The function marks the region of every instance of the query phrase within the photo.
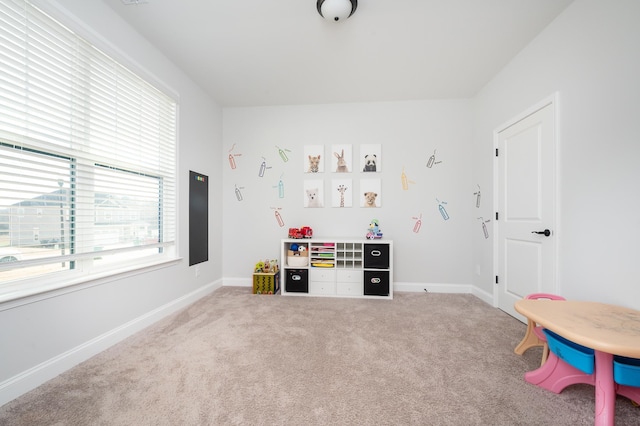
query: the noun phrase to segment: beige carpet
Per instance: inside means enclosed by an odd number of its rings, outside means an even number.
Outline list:
[[[470,295],[396,293],[394,301],[252,295],[248,288],[225,287],[182,311],[158,323],[0,408],[0,425],[438,425],[593,425],[594,387],[574,384],[557,395],[524,382],[523,373],[538,367],[541,351],[534,348],[521,357],[512,352],[526,329],[522,323]],[[640,409],[618,396],[616,407],[616,425],[640,425]]]

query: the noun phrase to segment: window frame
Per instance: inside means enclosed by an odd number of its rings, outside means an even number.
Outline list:
[[[43,293],[71,288],[84,283],[95,283],[118,278],[144,270],[149,270],[170,265],[180,260],[177,251],[178,228],[177,163],[178,139],[178,118],[179,104],[175,95],[156,79],[136,65],[130,66],[131,62],[110,48],[104,49],[94,42],[95,34],[90,38],[78,31],[71,30],[57,19],[59,13],[40,6],[41,1],[24,1],[27,7],[34,7],[94,49],[138,77],[147,85],[152,87],[173,102],[173,115],[172,166],[169,198],[164,191],[168,188],[163,176],[153,174],[143,169],[133,169],[125,164],[109,164],[99,157],[93,158],[89,156],[77,158],[59,147],[26,135],[19,135],[15,138],[7,138],[6,133],[0,133],[0,141],[8,145],[12,144],[47,155],[60,156],[78,162],[93,162],[92,166],[84,166],[88,169],[103,166],[158,179],[159,226],[158,233],[158,241],[154,244],[147,244],[137,247],[100,251],[101,256],[148,249],[155,249],[157,254],[112,264],[96,265],[93,261],[95,254],[74,252],[61,256],[44,259],[21,260],[10,266],[0,264],[0,273],[4,270],[23,268],[46,263],[68,262],[73,266],[67,269],[39,276],[13,280],[0,284],[0,303]],[[69,224],[76,222],[72,218],[76,208],[70,204],[68,208]],[[170,237],[167,241],[163,241],[168,226]],[[167,208],[171,211],[169,220],[164,215]],[[69,176],[70,182],[78,177]],[[70,239],[71,247],[77,242]],[[159,152],[163,146],[158,145]]]

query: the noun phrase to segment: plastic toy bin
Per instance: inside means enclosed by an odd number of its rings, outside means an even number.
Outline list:
[[[640,359],[634,358],[630,358],[619,356],[614,356],[614,381],[619,384],[636,387],[640,387]]]
[[[366,270],[364,273],[364,295],[385,296],[389,296],[389,271]]]
[[[284,286],[286,292],[308,293],[308,269],[285,269],[286,272]]]
[[[544,332],[547,338],[549,349],[552,352],[561,359],[570,365],[582,371],[587,374],[592,374],[594,370],[594,350],[575,343],[549,330],[543,329]]]
[[[368,243],[364,245],[364,267],[367,268],[384,269],[388,269],[390,265],[390,261],[389,244],[378,244]]]

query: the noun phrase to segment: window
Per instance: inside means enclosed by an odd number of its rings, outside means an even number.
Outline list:
[[[0,3],[0,114],[0,298],[25,283],[52,282],[71,283],[73,278],[109,273],[162,261],[174,257],[176,226],[175,193],[176,179],[175,162],[177,106],[175,101],[130,71],[25,0],[11,0]]]

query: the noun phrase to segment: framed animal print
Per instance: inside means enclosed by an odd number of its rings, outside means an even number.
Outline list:
[[[332,179],[331,184],[331,193],[332,207],[344,208],[348,208],[352,207],[353,203],[353,185],[351,179]]]
[[[324,145],[304,145],[304,155],[303,164],[305,173],[323,173],[324,171],[325,156],[324,153]]]
[[[382,206],[381,181],[380,179],[361,179],[360,182],[359,198],[360,200],[360,207],[369,208],[377,208]]]
[[[353,171],[352,166],[352,145],[348,144],[341,145],[332,145],[332,152],[331,157],[332,163],[332,172],[339,173],[349,173]]]
[[[382,165],[381,144],[361,144],[360,147],[360,152],[359,156],[360,164],[360,171],[363,172],[376,173],[382,171]]]
[[[320,208],[324,207],[324,180],[319,180],[312,179],[314,180],[304,180],[303,191],[303,204],[305,208]]]

